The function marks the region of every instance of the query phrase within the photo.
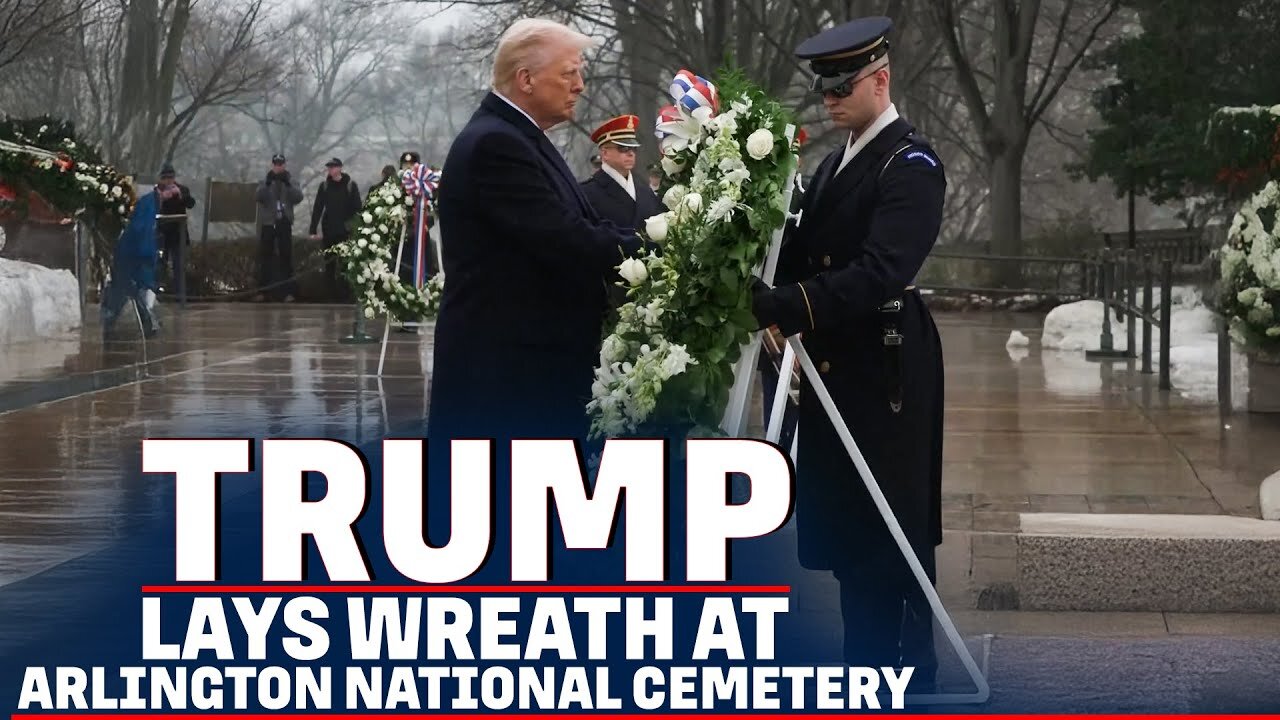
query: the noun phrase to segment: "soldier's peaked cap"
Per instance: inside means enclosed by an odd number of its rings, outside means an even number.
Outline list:
[[[829,29],[804,41],[795,49],[795,55],[800,59],[809,61],[810,68],[815,74],[815,90],[836,87],[855,75],[864,68],[881,59],[888,53],[892,21],[889,17],[876,16],[857,19]]]
[[[639,147],[640,143],[637,134],[637,128],[639,124],[639,117],[634,115],[623,115],[611,119],[600,126],[592,133],[591,140],[598,146],[610,143],[624,147]]]

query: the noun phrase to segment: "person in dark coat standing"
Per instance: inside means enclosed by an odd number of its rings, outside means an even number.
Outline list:
[[[553,21],[525,19],[514,24],[498,43],[491,91],[452,144],[445,163],[438,198],[445,281],[441,307],[436,322],[428,424],[431,437],[585,437],[589,426],[586,410],[608,307],[607,290],[623,259],[644,251],[631,225],[621,229],[600,216],[588,202],[566,161],[546,135],[547,129],[572,119],[583,86],[581,51],[592,43],[587,37]]]
[[[272,157],[272,166],[257,188],[258,222],[260,228],[259,249],[259,292],[254,301],[261,301],[269,294],[291,303],[294,299],[296,283],[293,279],[294,271],[292,257],[292,230],[294,218],[294,207],[302,201],[303,193],[300,187],[294,183],[286,166],[286,159],[283,155],[277,154]]]
[[[643,229],[648,218],[662,213],[665,209],[645,178],[640,177],[634,172],[637,150],[640,145],[636,132],[640,119],[634,115],[624,115],[612,119],[600,126],[591,135],[592,141],[597,144],[602,165],[591,177],[582,183],[582,192],[599,215],[622,228]],[[625,303],[626,291],[624,287],[615,286],[611,288],[611,299],[615,306]]]
[[[753,310],[762,328],[776,325],[785,337],[802,333],[804,345],[930,581],[935,581],[934,550],[941,541],[941,485],[943,414],[943,357],[937,328],[914,282],[939,233],[946,185],[944,167],[932,149],[897,112],[890,99],[889,18],[854,20],[804,41],[795,52],[815,73],[812,89],[821,94],[832,121],[850,131],[849,141],[822,161],[804,198],[802,217],[780,258],[775,289],[758,282],[753,289]],[[932,693],[936,674],[931,608],[807,379],[801,387],[796,506],[801,562],[806,568],[832,571],[840,584],[846,662],[855,666],[915,667],[909,693]]]
[[[311,240],[321,240],[326,251],[349,238],[351,220],[363,205],[357,183],[344,172],[342,160],[335,157],[326,163],[326,178],[320,183],[312,209],[309,234]],[[352,300],[349,287],[338,277],[337,257],[326,253],[325,271],[329,298],[346,302]]]
[[[194,208],[196,202],[188,187],[176,181],[176,170],[167,162],[160,171],[157,186],[159,194],[159,215],[171,216],[176,215],[186,215],[188,210]],[[181,270],[178,257],[178,248],[185,234],[187,246],[191,244],[188,236],[182,231],[186,220],[158,220],[157,227],[162,242],[161,251],[170,264],[175,285]]]

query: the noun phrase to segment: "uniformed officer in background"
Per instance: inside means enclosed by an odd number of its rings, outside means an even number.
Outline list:
[[[639,123],[638,115],[623,115],[612,119],[598,127],[591,135],[592,140],[598,147],[602,165],[592,176],[581,184],[582,190],[598,214],[622,228],[643,229],[646,219],[661,213],[664,209],[647,179],[634,172],[640,145],[636,129]]]
[[[638,231],[644,228],[647,219],[665,210],[646,178],[634,172],[640,145],[636,129],[640,123],[637,115],[623,115],[611,119],[598,127],[591,135],[591,139],[598,147],[602,165],[591,177],[581,183],[582,192],[598,214],[620,228]],[[625,302],[626,293],[624,288],[614,287],[610,291],[615,307]]]
[[[943,416],[943,360],[939,336],[930,312],[912,283],[936,240],[940,228],[946,183],[943,165],[930,147],[897,112],[890,98],[889,18],[873,17],[846,23],[806,40],[794,51],[815,73],[811,89],[819,93],[834,124],[851,132],[846,145],[829,154],[817,169],[804,196],[803,216],[780,256],[775,289],[758,281],[753,291],[753,310],[762,328],[776,325],[785,337],[803,333],[803,343],[929,578],[936,581],[934,550],[941,541],[941,475]],[[937,662],[933,645],[931,609],[807,378],[801,390],[797,468],[797,515],[801,564],[809,569],[831,570],[840,582],[845,661],[854,666],[915,667],[910,694],[933,693]]]

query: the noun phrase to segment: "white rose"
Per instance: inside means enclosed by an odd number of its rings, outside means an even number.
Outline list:
[[[48,126],[46,125],[42,125],[39,129],[38,134],[43,134],[48,131]]]
[[[661,164],[663,169],[667,176],[674,176],[683,169],[683,165],[672,158],[668,157],[662,157]]]
[[[684,197],[684,205],[690,209],[693,213],[697,213],[701,211],[702,207],[702,197],[699,193],[691,192]]]
[[[127,215],[127,209],[125,205],[122,204],[118,206],[118,210],[119,214],[123,215]]]
[[[618,334],[612,334],[603,341],[601,351],[601,356],[602,364],[607,365],[621,361],[625,356],[627,349],[626,343]]]
[[[673,210],[677,209],[688,192],[688,188],[682,185],[676,185],[668,189],[664,195],[662,203],[669,209]]]
[[[111,195],[117,198],[121,196],[123,191],[119,186],[114,186],[111,190]]]
[[[373,217],[370,212],[366,212],[362,214],[362,219],[364,223],[373,223]]]
[[[627,258],[618,268],[620,275],[632,286],[638,286],[646,280],[648,275],[647,269],[643,262],[634,258]]]
[[[659,214],[646,219],[646,232],[650,238],[655,242],[661,243],[666,239],[668,231],[668,225],[667,220],[664,214]]]
[[[760,160],[771,154],[774,144],[774,136],[767,128],[762,128],[752,133],[746,140],[746,150],[751,157],[756,160]]]
[[[368,243],[366,239],[362,238],[361,237],[358,241],[358,246],[362,248],[367,247]]]
[[[364,312],[365,318],[372,319],[375,315],[374,309],[370,307],[366,307]]]

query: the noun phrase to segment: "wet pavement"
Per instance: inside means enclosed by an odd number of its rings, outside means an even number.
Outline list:
[[[417,432],[425,412],[431,334],[393,333],[383,377],[376,376],[380,345],[339,344],[351,330],[351,308],[330,306],[222,304],[168,312],[162,336],[145,343],[136,331],[103,343],[92,307],[82,335],[0,350],[0,585],[33,573],[120,535],[137,513],[150,513],[167,503],[164,488],[136,481],[140,439],[149,436],[323,436],[363,443],[393,432]],[[1280,416],[1236,414],[1224,425],[1215,407],[1155,391],[1156,376],[1138,374],[1129,363],[1091,363],[1080,353],[1040,353],[1037,343],[1040,315],[939,314],[947,365],[944,526],[950,531],[940,554],[944,595],[972,607],[973,589],[1012,571],[1009,549],[998,536],[1017,531],[1019,512],[1196,513],[1258,516],[1257,484],[1280,466]],[[1034,338],[1026,357],[1012,356],[1003,344],[1014,327]],[[370,322],[369,334],[380,335],[383,324]]]

